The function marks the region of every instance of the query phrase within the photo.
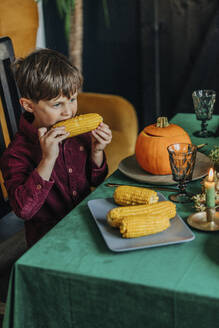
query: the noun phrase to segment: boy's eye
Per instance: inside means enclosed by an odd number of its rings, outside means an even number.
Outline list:
[[[53,107],[58,108],[60,105],[60,103],[55,103],[53,106]]]
[[[77,99],[75,98],[71,98],[70,101],[72,103]]]

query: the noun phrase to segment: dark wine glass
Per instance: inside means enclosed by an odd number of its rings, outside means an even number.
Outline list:
[[[197,120],[201,120],[201,131],[197,131],[193,133],[195,136],[204,138],[208,137],[213,136],[213,132],[207,130],[208,120],[209,120],[213,117],[212,116],[214,108],[214,104],[216,100],[216,92],[213,90],[197,90],[192,93],[194,108]]]
[[[173,180],[178,183],[179,192],[175,194],[169,195],[169,199],[175,202],[182,203],[186,203],[191,201],[193,194],[186,192],[186,185],[190,180],[191,182],[195,163],[197,150],[197,146],[191,144],[185,143],[178,143],[168,146],[167,148],[169,155],[170,164],[172,172]]]

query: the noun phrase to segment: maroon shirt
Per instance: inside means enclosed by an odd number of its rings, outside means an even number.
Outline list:
[[[105,158],[102,165],[99,169],[91,159],[91,134],[87,133],[72,138],[68,138],[59,145],[60,149],[50,180],[46,181],[41,178],[36,169],[41,159],[42,155],[41,149],[36,128],[28,121],[25,115],[21,117],[19,130],[14,139],[8,147],[1,158],[0,164],[8,193],[11,206],[16,215],[24,219],[25,223],[26,238],[28,246],[32,245],[38,240],[59,221],[82,200],[90,193],[90,186],[96,186],[102,182],[107,174],[107,166]]]

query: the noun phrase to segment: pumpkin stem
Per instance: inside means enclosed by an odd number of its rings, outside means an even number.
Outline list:
[[[158,117],[157,120],[156,127],[164,128],[168,126],[169,126],[168,118],[166,117]]]

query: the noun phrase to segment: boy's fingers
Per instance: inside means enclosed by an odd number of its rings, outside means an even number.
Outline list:
[[[38,129],[38,133],[39,139],[45,136],[48,138],[53,138],[57,139],[58,137],[58,141],[61,141],[67,138],[69,134],[70,133],[66,132],[65,127],[60,127],[52,129],[51,128],[48,132],[47,129],[44,127]]]
[[[99,138],[106,140],[104,141],[109,141],[110,139],[110,142],[112,138],[112,134],[105,131],[103,131],[97,130],[99,131],[94,130],[93,132],[92,130],[92,134],[96,137],[94,138],[98,138],[99,141]]]
[[[101,122],[99,125],[99,127],[105,128],[109,129],[109,126],[105,123]]]
[[[66,135],[67,133],[65,129],[65,127],[57,127],[59,128],[50,129],[48,132],[48,136],[57,137],[55,136],[62,135]]]
[[[45,136],[46,131],[47,133],[47,128],[43,127],[38,129],[38,135],[40,139],[44,134]]]
[[[65,131],[61,132],[60,131],[56,131],[56,133],[51,134],[50,137],[55,140],[59,142],[65,139],[69,136],[69,133]]]
[[[97,133],[101,133],[101,132],[109,136],[113,135],[112,134],[111,130],[107,127],[99,127],[101,126],[97,127],[94,131]]]
[[[94,138],[94,143],[99,142],[97,143],[102,144],[104,145],[105,143],[105,145],[110,143],[111,141],[111,139],[107,138],[103,138],[103,137],[97,134],[95,135],[94,136],[95,140]],[[96,139],[96,142],[95,141]]]
[[[58,135],[56,138],[59,142],[66,139],[68,137],[69,133],[67,133],[63,135]]]

